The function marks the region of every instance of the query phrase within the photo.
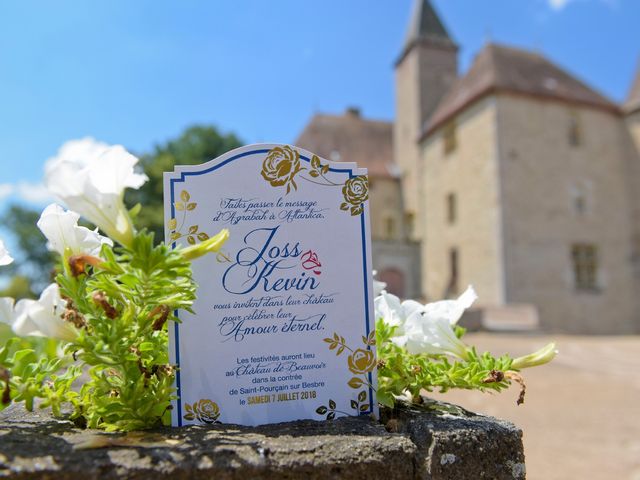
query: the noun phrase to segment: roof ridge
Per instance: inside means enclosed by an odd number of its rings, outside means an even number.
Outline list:
[[[618,105],[574,74],[557,64],[542,53],[515,47],[488,42],[476,55],[472,64],[464,75],[455,82],[439,104],[426,125],[422,136],[426,135],[471,104],[488,94],[498,91],[525,95],[542,99],[565,102],[598,108],[616,113],[620,112]]]

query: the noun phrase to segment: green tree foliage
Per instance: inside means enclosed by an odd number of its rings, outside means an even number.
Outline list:
[[[176,139],[168,141],[165,145],[156,146],[154,152],[141,156],[141,164],[149,180],[139,190],[127,190],[126,204],[131,205],[140,204],[144,207],[135,220],[137,228],[146,228],[155,233],[156,243],[163,240],[163,224],[164,220],[163,209],[163,172],[172,171],[175,165],[190,165],[203,163],[242,145],[241,141],[233,134],[221,134],[215,127],[195,125],[189,128]]]
[[[10,286],[15,290],[12,295],[16,298],[29,297],[31,289],[38,292],[50,282],[53,273],[55,258],[53,254],[47,250],[45,238],[36,225],[41,212],[16,204],[10,206],[1,219],[2,225],[14,235],[19,251],[11,251],[17,260],[9,268],[5,267],[9,273],[18,274],[23,280],[14,280]],[[30,286],[24,284],[25,277],[30,281]]]

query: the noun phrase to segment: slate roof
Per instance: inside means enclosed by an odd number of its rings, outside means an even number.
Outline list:
[[[507,92],[527,95],[538,98],[543,98],[599,108],[615,112],[620,111],[617,105],[539,53],[495,44],[487,44],[476,57],[469,71],[455,82],[450,91],[446,94],[425,126],[423,136],[428,134],[472,103],[486,95],[497,92]]]
[[[397,178],[397,168],[393,160],[392,132],[393,126],[392,122],[363,119],[357,110],[349,109],[342,115],[315,114],[295,142],[296,145],[329,160],[337,161],[356,162],[359,167],[367,168],[370,177]]]
[[[626,113],[633,113],[640,110],[640,63],[639,61],[638,69],[633,83],[623,107]]]
[[[415,44],[422,42],[427,42],[451,48],[457,48],[452,38],[429,0],[415,0],[410,22],[402,52],[397,61],[398,64],[402,60]]]

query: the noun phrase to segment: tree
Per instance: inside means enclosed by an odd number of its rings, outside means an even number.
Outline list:
[[[203,163],[242,145],[241,141],[233,134],[221,134],[214,126],[203,126],[197,125],[189,128],[179,137],[160,146],[155,146],[155,152],[141,156],[141,164],[149,180],[139,190],[128,190],[126,197],[126,204],[132,206],[139,203],[144,207],[135,220],[137,228],[146,228],[154,232],[156,243],[163,240],[164,233],[163,192],[163,172],[172,171],[175,165],[191,165]]]
[[[11,252],[16,257],[16,261],[10,267],[9,273],[17,274],[19,276],[13,280],[10,287],[16,290],[15,296],[19,298],[33,296],[31,290],[38,292],[50,282],[55,263],[55,257],[46,247],[46,241],[36,224],[41,213],[23,206],[14,204],[10,206],[1,218],[3,226],[13,233],[17,241],[18,252]],[[29,280],[29,284],[25,286],[25,279]]]

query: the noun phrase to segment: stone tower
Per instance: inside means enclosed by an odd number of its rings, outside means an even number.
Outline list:
[[[418,210],[419,186],[417,182],[419,153],[418,140],[424,126],[445,94],[451,87],[457,76],[457,56],[458,48],[451,38],[429,0],[416,0],[403,49],[395,65],[396,83],[396,121],[394,125],[394,158],[401,171],[403,183],[405,210],[408,222],[413,225],[412,238],[419,239],[421,235],[421,220],[417,214]]]

